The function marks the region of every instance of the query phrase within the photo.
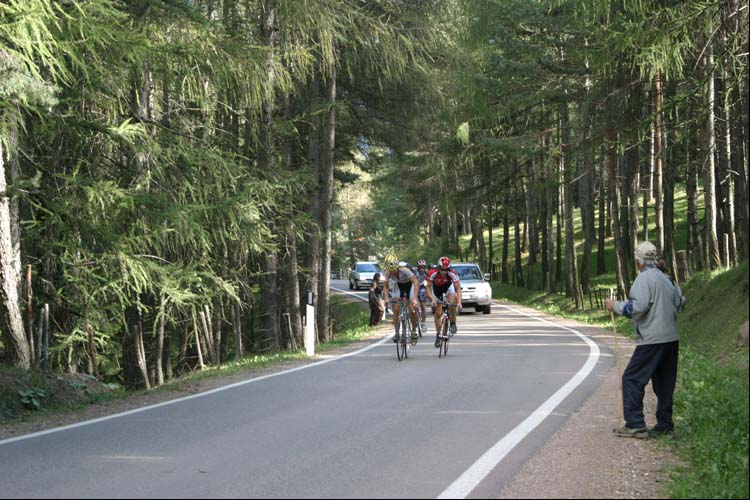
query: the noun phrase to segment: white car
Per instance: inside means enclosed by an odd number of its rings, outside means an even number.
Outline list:
[[[492,291],[489,281],[489,275],[483,275],[478,265],[473,263],[453,263],[451,266],[458,276],[461,282],[462,294],[462,303],[465,308],[472,307],[478,312],[482,312],[489,315],[491,311]]]
[[[381,267],[376,262],[356,262],[353,269],[349,272],[349,288],[352,289],[358,290],[362,287],[369,288],[375,274],[378,273],[382,273]]]

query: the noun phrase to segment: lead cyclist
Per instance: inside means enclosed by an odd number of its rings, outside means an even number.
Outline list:
[[[450,259],[444,256],[439,259],[437,270],[431,273],[428,280],[428,291],[431,291],[432,302],[435,309],[435,318],[436,334],[435,347],[440,348],[440,323],[442,315],[443,304],[446,302],[443,296],[447,295],[447,302],[452,305],[455,304],[459,310],[462,309],[462,303],[460,279],[450,265]],[[456,308],[449,307],[450,327],[450,336],[457,334],[456,317]]]
[[[408,267],[400,265],[396,256],[391,254],[385,257],[384,288],[384,297],[388,297],[391,285],[393,284],[394,290],[399,292],[397,296],[394,292],[393,313],[393,322],[395,333],[392,339],[394,343],[399,341],[399,319],[401,303],[397,298],[409,297],[409,310],[412,329],[411,340],[415,344],[418,339],[418,335],[416,331],[417,322],[416,309],[418,307],[416,295],[419,285],[416,276]]]

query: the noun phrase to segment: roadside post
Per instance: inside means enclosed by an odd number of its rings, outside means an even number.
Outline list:
[[[306,326],[304,344],[305,342],[306,353],[309,358],[315,355],[315,324],[314,301],[314,294],[312,290],[308,290],[307,293],[306,318]]]

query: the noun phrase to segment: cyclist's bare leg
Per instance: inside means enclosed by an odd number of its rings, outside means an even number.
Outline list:
[[[434,318],[436,333],[438,336],[440,333],[440,321],[441,323],[443,305],[441,304],[437,304],[435,308]]]
[[[449,314],[451,322],[454,323],[456,322],[456,314],[457,307],[449,307]],[[450,294],[448,297],[448,302],[452,305],[456,305],[457,303],[457,295],[455,294]]]
[[[418,304],[417,299],[413,299],[410,303],[410,315],[412,326],[415,330],[417,327],[417,310]]]
[[[393,312],[393,324],[394,328],[396,328],[398,324],[399,320],[400,309],[401,305],[398,301],[394,301],[392,304]]]

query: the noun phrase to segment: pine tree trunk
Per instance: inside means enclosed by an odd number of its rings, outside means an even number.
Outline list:
[[[662,149],[662,104],[663,100],[662,91],[662,82],[661,75],[657,73],[654,79],[653,86],[653,99],[654,125],[653,129],[654,159],[655,166],[653,184],[654,189],[655,209],[656,241],[657,252],[661,255],[664,249],[664,221],[662,191],[663,159],[664,157]]]
[[[163,293],[160,298],[160,304],[158,312],[157,344],[157,351],[155,357],[156,381],[156,385],[160,386],[164,384],[164,372],[163,368],[164,346],[166,315],[165,297]]]
[[[619,217],[619,213],[617,173],[617,154],[615,149],[616,137],[611,122],[605,131],[608,148],[606,155],[609,187],[609,201],[613,234],[615,242],[616,257],[617,263],[617,278],[618,290],[625,291],[625,295],[629,294],[629,279],[627,257],[623,251],[622,242],[623,241]],[[609,120],[614,119],[610,116]]]
[[[606,273],[605,249],[606,237],[606,197],[608,181],[606,176],[607,169],[602,165],[599,183],[598,196],[598,228],[597,251],[597,276]]]
[[[506,192],[504,197],[503,208],[503,235],[502,250],[501,279],[502,283],[510,283],[508,272],[509,240],[510,236],[509,231],[509,207],[510,209],[509,197]]]
[[[30,369],[31,363],[31,355],[25,333],[23,323],[19,299],[19,284],[20,255],[14,247],[13,235],[17,228],[19,223],[17,210],[14,217],[11,207],[12,202],[9,192],[8,180],[14,181],[7,178],[4,148],[4,138],[0,136],[0,329],[4,336],[6,356],[13,365],[26,370]]]
[[[336,115],[335,111],[336,95],[336,67],[331,67],[326,79],[325,98],[327,109],[325,115],[321,148],[321,170],[320,174],[321,190],[320,208],[321,212],[320,227],[322,234],[321,256],[319,271],[317,321],[319,339],[326,341],[332,338],[330,314],[330,293],[331,275],[330,271],[332,246],[332,231],[331,226],[332,218],[333,180]]]
[[[718,240],[717,229],[716,177],[716,167],[715,163],[716,151],[715,122],[715,97],[713,48],[709,47],[705,62],[707,74],[707,87],[706,91],[708,116],[705,128],[705,150],[707,155],[704,182],[705,230],[708,264],[711,270],[719,267],[721,263]]]
[[[526,210],[528,223],[529,251],[528,264],[533,265],[537,263],[537,255],[539,251],[539,233],[537,221],[537,201],[534,170],[534,164],[532,160],[525,161],[526,171],[525,192]]]
[[[524,280],[522,268],[522,235],[520,225],[522,217],[521,210],[521,197],[522,195],[520,186],[516,185],[514,188],[513,198],[514,226],[514,267],[513,265],[514,280],[515,284],[520,287],[524,286]],[[514,169],[514,175],[516,175],[517,165]]]
[[[581,270],[581,286],[584,293],[588,293],[590,289],[590,282],[593,247],[596,237],[594,223],[594,163],[593,155],[588,152],[584,152],[581,159],[583,171],[579,178],[578,188],[580,209],[584,238],[584,245]],[[581,111],[582,129],[582,141],[588,141],[590,134],[590,113],[587,107],[582,107]]]
[[[566,296],[574,298],[577,310],[583,307],[583,300],[579,292],[580,288],[578,273],[577,259],[575,247],[575,230],[573,216],[574,207],[573,198],[573,184],[575,175],[570,147],[570,136],[568,102],[564,102],[560,106],[561,125],[562,167],[564,178],[563,200],[564,222],[565,226],[566,266],[567,278],[566,283]]]

